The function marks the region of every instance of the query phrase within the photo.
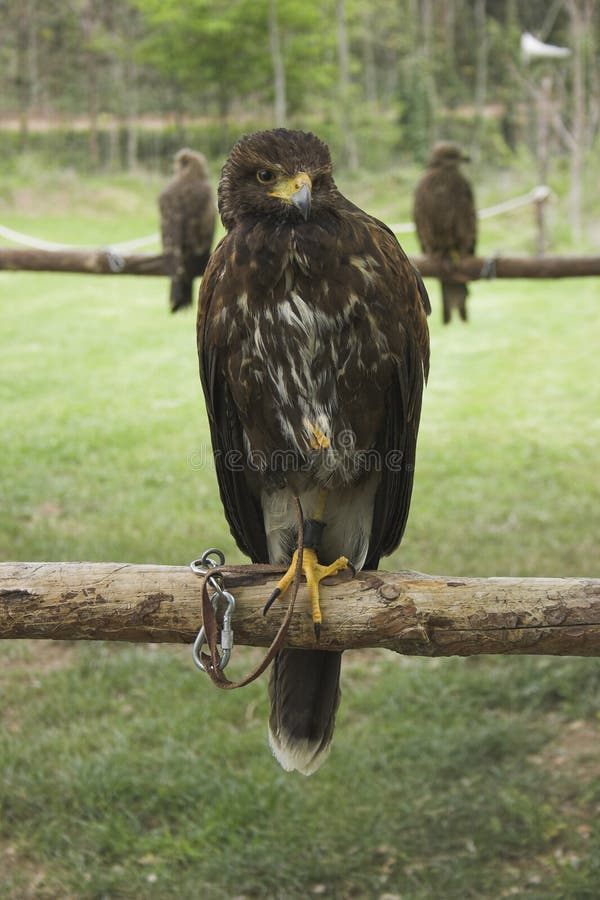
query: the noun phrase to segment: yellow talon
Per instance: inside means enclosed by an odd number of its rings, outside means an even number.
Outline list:
[[[347,557],[340,557],[331,564],[326,566],[319,564],[315,549],[310,548],[303,549],[302,572],[306,579],[312,618],[316,636],[319,637],[322,616],[320,607],[319,584],[324,578],[334,575],[347,568],[349,564]],[[264,612],[266,612],[274,600],[288,589],[293,581],[295,573],[298,555],[297,549],[293,555],[291,563],[287,571],[278,584],[266,606]]]
[[[313,622],[315,626],[322,624],[319,593],[319,583],[325,578],[329,576],[334,575],[348,567],[348,561],[346,557],[340,557],[335,562],[328,566],[324,566],[319,563],[316,552],[311,548],[303,550],[303,561],[302,570],[306,578]]]

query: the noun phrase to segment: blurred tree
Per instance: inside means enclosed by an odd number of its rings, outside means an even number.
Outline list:
[[[4,5],[3,27],[12,38],[14,51],[11,77],[17,102],[20,138],[22,147],[26,143],[29,127],[29,117],[34,99],[37,95],[38,86],[35,19],[36,11],[35,0],[27,0],[23,3],[18,0],[8,0]]]
[[[350,50],[347,29],[345,0],[336,0],[336,19],[339,77],[339,99],[340,125],[344,140],[348,167],[352,171],[358,169],[359,162],[357,145],[354,130],[353,115],[352,92],[350,73]]]
[[[85,0],[81,12],[81,20],[83,36],[83,52],[87,85],[88,110],[89,122],[89,146],[90,160],[93,167],[97,166],[99,162],[98,129],[99,85],[99,69],[101,62],[101,54],[96,43],[101,25],[102,3],[98,0]]]
[[[217,0],[134,0],[146,26],[145,34],[138,45],[138,60],[156,69],[171,87],[176,113],[182,115],[189,97],[195,98],[196,113],[203,107],[207,112],[214,100],[220,117],[227,118],[235,98],[252,96],[253,92],[263,89],[270,79],[265,8],[264,0],[258,3],[242,0],[222,3]]]
[[[476,49],[475,64],[476,69],[475,80],[474,105],[474,124],[472,146],[472,155],[475,166],[479,163],[481,152],[481,146],[484,124],[485,107],[487,95],[488,47],[488,40],[486,10],[486,0],[475,0],[474,8]]]
[[[0,0],[0,115],[16,118],[25,141],[34,116],[41,114],[59,121],[86,115],[89,120],[89,159],[93,165],[137,165],[139,116],[148,113],[161,117],[172,130],[159,137],[140,132],[141,152],[145,159],[166,157],[191,126],[189,116],[206,123],[210,153],[225,152],[236,132],[270,123],[319,128],[348,166],[377,165],[402,152],[422,161],[436,137],[457,140],[485,158],[507,146],[516,152],[530,122],[529,147],[534,157],[538,155],[540,131],[534,127],[538,90],[545,72],[540,65],[531,79],[519,59],[520,34],[527,29],[544,41],[573,48],[573,58],[557,71],[547,105],[546,143],[550,178],[556,153],[569,154],[571,166],[571,210],[575,231],[581,229],[582,181],[585,155],[597,139],[600,126],[600,74],[596,49],[600,41],[598,0],[289,0],[71,0],[43,4],[38,0]]]
[[[582,183],[584,162],[588,132],[588,88],[586,73],[589,63],[589,45],[588,36],[593,33],[594,14],[596,10],[596,0],[566,0],[566,6],[570,19],[571,35],[573,51],[572,88],[573,99],[571,125],[571,180],[569,197],[571,225],[575,239],[580,242],[582,235]]]
[[[269,0],[269,10],[268,17],[270,46],[273,69],[275,102],[274,109],[275,126],[284,127],[286,123],[287,112],[285,70],[281,46],[281,38],[278,17],[278,0]]]

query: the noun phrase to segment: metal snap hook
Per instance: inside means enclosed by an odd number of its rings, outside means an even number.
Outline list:
[[[226,591],[213,594],[210,599],[216,614],[218,602],[221,597],[224,599],[227,605],[223,617],[223,624],[220,637],[220,644],[222,652],[218,660],[218,668],[223,671],[229,663],[234,642],[233,630],[231,626],[231,620],[235,607],[235,600],[232,594]],[[205,642],[206,635],[204,624],[198,633],[192,648],[192,657],[195,664],[200,670],[206,672],[206,668],[201,657],[202,648]]]

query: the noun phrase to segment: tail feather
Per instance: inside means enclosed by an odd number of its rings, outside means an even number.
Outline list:
[[[467,322],[467,313],[466,302],[468,294],[468,289],[466,283],[456,282],[447,282],[441,281],[443,308],[443,320],[444,324],[449,324],[453,310],[457,309],[462,320]]]
[[[171,280],[169,301],[171,312],[175,312],[182,308],[192,304],[192,295],[193,281],[180,278],[174,278]]]
[[[327,757],[334,729],[336,713],[340,698],[340,672],[342,656],[341,652],[286,649],[278,653],[272,667],[269,688],[271,711],[269,722],[269,743],[276,758],[286,771],[297,770],[303,774],[310,775],[320,767]]]

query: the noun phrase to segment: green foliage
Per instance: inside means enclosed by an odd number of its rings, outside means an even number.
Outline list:
[[[480,136],[481,114],[474,108],[479,41],[473,4],[463,0],[435,4],[401,0],[345,0],[350,85],[341,87],[339,34],[334,0],[320,3],[288,0],[131,0],[125,2],[68,0],[60,4],[7,2],[4,29],[0,33],[0,84],[4,116],[16,118],[20,137],[0,135],[2,145],[13,154],[24,149],[81,169],[133,167],[135,151],[125,129],[139,128],[138,162],[164,160],[171,152],[170,134],[135,124],[142,117],[175,124],[172,132],[178,139],[206,129],[206,145],[220,154],[231,143],[230,134],[273,123],[275,52],[271,31],[276,20],[288,121],[293,127],[320,122],[338,147],[348,147],[348,130],[355,130],[361,167],[389,165],[397,151],[422,163],[434,138],[455,136],[468,146],[475,143],[489,162],[498,163],[508,147],[514,152],[526,140],[535,152],[535,127],[530,95],[546,69],[523,66],[518,56],[521,31],[546,29],[545,40],[572,46],[571,19],[564,5],[551,16],[545,2],[487,2],[486,7],[486,135]],[[586,149],[591,150],[599,127],[593,112],[598,102],[597,62],[593,50],[600,39],[600,20],[595,19],[583,44],[584,79],[590,113],[584,130]],[[569,126],[573,106],[570,61],[555,68],[555,103]],[[41,117],[57,134],[37,134],[32,120]],[[566,148],[557,139],[552,155],[563,156]],[[113,126],[120,129],[116,141],[109,136]],[[76,130],[67,122],[79,118]],[[99,148],[93,143],[97,128]],[[92,135],[81,132],[83,123]]]
[[[201,124],[188,123],[184,125],[142,129],[137,130],[137,163],[142,168],[171,171],[173,156],[182,146],[198,147],[210,159],[223,158],[245,130],[250,131],[268,127],[268,121],[258,119],[247,123],[243,130],[234,122],[211,120]],[[0,131],[0,153],[5,154],[6,168],[13,173],[19,172],[24,155],[35,160],[38,167],[53,168],[57,165],[84,173],[93,171],[89,146],[89,133],[70,129],[54,129],[47,132],[34,132],[28,137],[26,154],[21,149],[22,140],[16,132]],[[100,127],[97,136],[100,165],[102,169],[126,170],[128,132],[124,126],[114,130]]]

